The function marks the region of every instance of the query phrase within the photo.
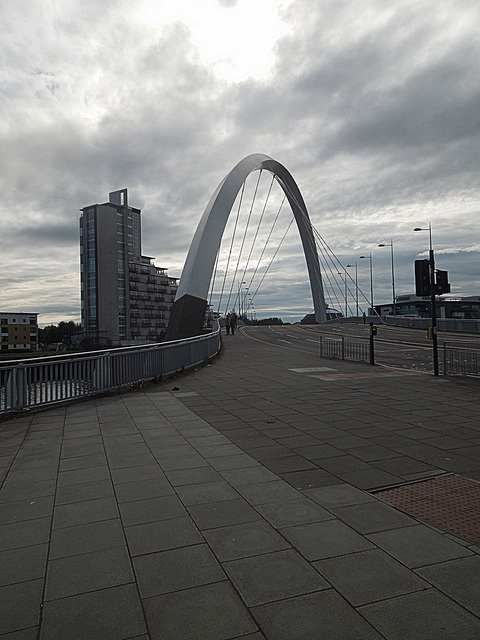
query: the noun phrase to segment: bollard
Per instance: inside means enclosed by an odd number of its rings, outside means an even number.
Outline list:
[[[370,364],[373,365],[375,364],[374,355],[374,336],[377,335],[377,328],[378,327],[374,326],[373,322],[370,322]]]

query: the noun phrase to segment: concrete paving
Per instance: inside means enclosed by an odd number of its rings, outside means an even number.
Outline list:
[[[480,637],[480,546],[411,516],[386,503],[374,492],[380,488],[450,473],[480,481],[480,409],[477,380],[442,378],[332,360],[321,360],[318,356],[266,345],[236,335],[224,337],[224,351],[212,365],[170,381],[138,391],[32,413],[0,423],[0,638],[12,640],[236,640],[386,639],[391,640],[473,640]],[[471,517],[478,515],[478,506],[472,505]]]

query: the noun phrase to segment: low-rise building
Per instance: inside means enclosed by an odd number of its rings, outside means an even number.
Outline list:
[[[480,296],[472,296],[456,298],[447,298],[444,296],[436,296],[436,308],[437,318],[444,319],[480,319]],[[430,308],[431,304],[431,296],[421,297],[414,295],[400,295],[396,297],[396,302],[395,306],[397,315],[413,317],[430,317],[431,312]],[[376,305],[375,309],[380,316],[393,315],[393,304]]]
[[[25,313],[19,312],[0,312],[0,345],[2,351],[11,350],[38,350],[38,314],[29,312]]]

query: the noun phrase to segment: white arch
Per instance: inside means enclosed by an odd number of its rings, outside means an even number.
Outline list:
[[[326,316],[324,296],[319,261],[311,225],[303,198],[292,176],[283,165],[264,154],[253,154],[246,157],[237,164],[222,181],[212,196],[198,225],[187,256],[172,311],[166,339],[198,334],[199,324],[198,316],[203,312],[200,322],[203,323],[209,289],[215,262],[227,221],[236,198],[245,180],[252,171],[264,169],[275,175],[287,198],[292,209],[301,238],[308,269],[316,322],[326,322]],[[190,315],[189,329],[185,318],[181,318],[187,311]]]

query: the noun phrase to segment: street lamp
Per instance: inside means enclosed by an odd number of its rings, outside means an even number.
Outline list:
[[[247,284],[246,283],[245,281],[238,281],[238,296],[239,317],[243,316],[242,315],[242,300],[241,295],[242,297],[242,293],[241,289],[243,284]]]
[[[392,282],[393,304],[393,315],[396,316],[396,303],[395,286],[395,282],[394,259],[394,246],[392,239],[389,245],[388,243],[383,244],[379,244],[378,247],[391,247],[391,262]]]
[[[435,271],[434,250],[433,252],[432,238],[431,223],[429,222],[429,228],[414,228],[414,231],[429,231],[429,254],[430,276],[431,311],[432,335],[433,357],[434,373],[435,377],[439,375],[438,353],[437,334],[436,302],[435,296],[436,294]]]
[[[344,283],[344,288],[345,308],[345,315],[344,317],[346,318],[348,314],[347,290],[347,275],[345,271],[345,273],[337,272],[337,273],[342,279]]]
[[[358,291],[358,271],[357,264],[355,261],[354,265],[348,264],[347,263],[346,267],[349,268],[355,267],[355,289],[356,295],[355,293],[356,307],[356,315],[358,318],[359,314]]]
[[[371,310],[371,314],[375,313],[374,312],[373,305],[374,301],[373,294],[373,273],[372,262],[372,258],[371,251],[367,257],[363,255],[358,258],[363,259],[369,259],[370,263],[370,296]]]

